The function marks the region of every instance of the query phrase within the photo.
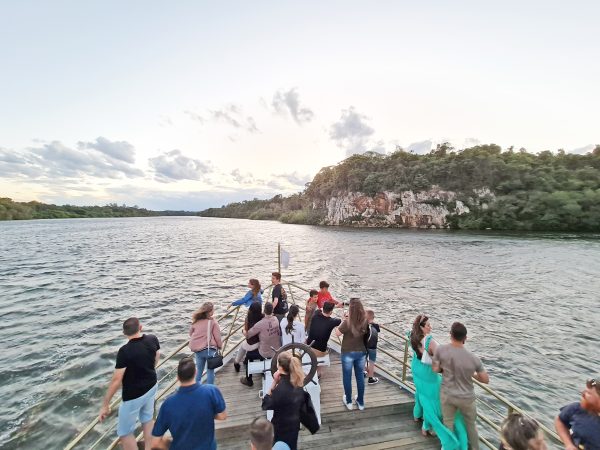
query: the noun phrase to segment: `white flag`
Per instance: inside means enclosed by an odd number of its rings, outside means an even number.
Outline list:
[[[280,260],[282,268],[288,269],[290,260],[290,255],[287,251],[282,248],[281,247],[280,254]]]

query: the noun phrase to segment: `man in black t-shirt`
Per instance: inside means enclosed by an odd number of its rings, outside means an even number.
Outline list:
[[[280,322],[287,313],[288,311],[287,299],[287,295],[281,284],[281,274],[278,272],[273,272],[271,280],[273,285],[272,294],[273,312]]]
[[[122,402],[119,409],[117,432],[124,450],[137,450],[137,444],[134,434],[137,417],[142,424],[145,446],[145,450],[151,450],[151,435],[153,424],[154,403],[157,387],[157,377],[155,368],[159,360],[160,350],[159,342],[156,336],[142,334],[142,327],[138,319],[133,317],[126,320],[123,325],[123,331],[128,340],[127,344],[121,347],[118,352],[114,373],[102,405],[99,416],[100,423],[110,412],[110,401],[118,389],[122,386]]]
[[[325,356],[327,353],[328,342],[333,329],[341,324],[341,319],[331,317],[335,304],[331,302],[325,302],[322,311],[316,310],[312,318],[308,336],[307,343],[311,345],[316,355],[319,357]],[[319,376],[320,374],[320,367],[318,367]]]

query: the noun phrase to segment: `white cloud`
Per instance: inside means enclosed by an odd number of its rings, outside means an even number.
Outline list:
[[[290,114],[293,119],[300,125],[301,124],[310,122],[314,116],[314,112],[305,106],[300,105],[299,95],[295,87],[287,91],[281,90],[275,93],[272,101],[272,105],[277,113],[281,115],[285,115]]]
[[[149,159],[150,166],[155,170],[157,180],[163,182],[171,182],[181,180],[201,180],[206,175],[214,171],[209,161],[202,161],[190,158],[182,154],[180,150],[176,149],[153,158]]]
[[[348,109],[343,111],[340,120],[332,125],[330,129],[330,138],[336,142],[337,146],[346,150],[346,155],[349,156],[353,154],[363,153],[368,150],[368,143],[369,139],[374,133],[374,129],[367,123],[368,117],[357,112],[353,106]]]
[[[124,161],[128,163],[135,163],[135,150],[132,144],[125,141],[111,141],[101,136],[97,138],[95,142],[78,142],[78,149],[94,149],[115,159]]]

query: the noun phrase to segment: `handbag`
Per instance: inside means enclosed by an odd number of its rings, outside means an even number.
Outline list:
[[[219,349],[217,347],[216,353],[213,355],[208,357],[206,361],[207,369],[213,370],[219,367],[223,366],[223,357]],[[211,324],[211,320],[209,320],[207,329],[208,343],[208,352],[210,352],[210,344],[212,336]]]
[[[421,358],[421,363],[424,364],[432,366],[432,359],[427,348],[425,347],[429,347],[431,339],[433,339],[429,335],[427,339],[426,337],[423,342],[423,349],[424,351]]]
[[[301,406],[300,411],[300,422],[309,430],[311,434],[315,434],[320,428],[319,421],[316,412],[312,403],[311,398],[309,392],[303,391],[304,396],[304,400]]]

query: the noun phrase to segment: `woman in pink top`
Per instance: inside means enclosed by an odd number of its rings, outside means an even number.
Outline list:
[[[222,348],[221,334],[218,322],[212,319],[214,311],[214,305],[210,302],[206,302],[193,314],[192,323],[189,334],[190,335],[189,346],[191,351],[195,353],[197,372],[196,381],[201,383],[201,379],[207,359],[215,355],[218,349]],[[214,384],[214,369],[207,369],[207,384]]]

